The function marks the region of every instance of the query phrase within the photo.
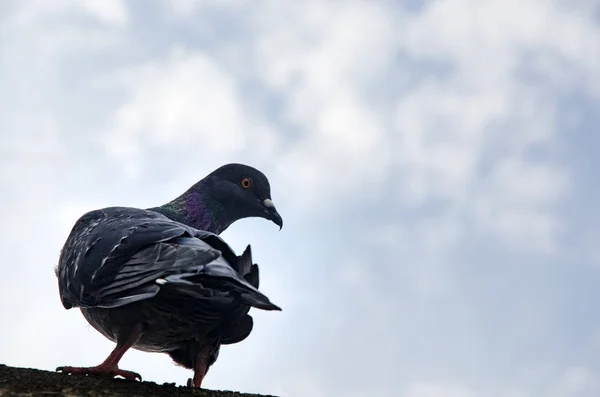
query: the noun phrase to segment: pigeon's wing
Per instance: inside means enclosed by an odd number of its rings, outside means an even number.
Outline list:
[[[81,306],[96,306],[96,291],[109,285],[128,260],[145,246],[178,237],[192,234],[193,230],[149,211],[118,207],[113,207],[86,213],[76,222],[61,252],[57,272],[61,296],[64,307]]]
[[[98,302],[97,307],[115,307],[155,296],[161,288],[165,288],[171,294],[179,294],[227,306],[235,305],[235,297],[239,297],[244,307],[254,306],[266,310],[278,310],[279,308],[271,303],[268,298],[261,293],[237,273],[221,255],[221,252],[196,237],[179,237],[163,242],[152,244],[140,250],[129,259],[113,278],[110,284],[95,291]]]
[[[269,310],[279,309],[235,271],[227,261],[226,257],[238,259],[225,243],[217,236],[193,229],[150,211],[133,209],[111,208],[87,214],[75,226],[61,254],[58,271],[61,294],[65,307],[115,307],[156,296],[161,288],[174,288],[180,293],[201,297],[208,295],[216,296],[237,296],[247,304]],[[204,240],[217,241],[216,248]],[[228,250],[224,255],[217,248]]]

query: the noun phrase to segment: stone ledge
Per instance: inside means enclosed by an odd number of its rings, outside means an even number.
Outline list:
[[[67,375],[59,373],[27,368],[16,368],[0,364],[0,396],[13,397],[123,397],[238,397],[275,397],[255,394],[247,394],[229,391],[215,391],[203,389],[197,390],[171,384],[160,385],[153,382],[128,381],[121,379],[105,379],[82,376]]]

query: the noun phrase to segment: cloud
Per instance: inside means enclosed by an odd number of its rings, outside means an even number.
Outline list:
[[[128,12],[124,1],[120,0],[110,0],[108,1],[104,1],[100,3],[90,2],[77,2],[73,3],[81,7],[89,13],[103,22],[119,25],[125,25],[129,20]]]
[[[295,169],[295,184],[289,187],[295,196],[303,195],[305,205],[318,211],[319,201],[342,195],[354,203],[360,189],[369,190],[376,196],[378,187],[385,179],[392,154],[389,133],[385,127],[385,120],[369,104],[363,93],[373,78],[387,67],[393,56],[394,33],[391,18],[380,5],[351,2],[346,7],[310,2],[300,9],[295,6],[282,7],[271,4],[255,22],[257,47],[256,68],[258,76],[272,92],[285,97],[282,119],[286,126],[297,131],[299,136],[284,153],[276,171],[281,176]],[[356,24],[361,24],[364,33],[358,34]],[[290,25],[288,14],[297,16]],[[337,16],[334,22],[329,17],[333,12]]]
[[[474,216],[482,226],[503,237],[510,245],[527,250],[536,249],[550,253],[557,248],[555,238],[561,231],[559,220],[553,215],[554,211],[552,205],[559,201],[567,192],[570,180],[565,170],[553,164],[537,164],[512,158],[501,162],[489,175],[480,197],[473,208]]]
[[[409,390],[403,396],[410,397],[470,397],[474,395],[470,392],[460,387],[422,383],[417,383],[410,386]]]
[[[265,156],[276,149],[277,136],[266,126],[247,112],[238,92],[237,82],[205,54],[176,47],[169,53],[165,62],[153,62],[135,66],[121,72],[119,79],[128,93],[124,103],[115,112],[114,121],[109,127],[109,132],[103,136],[103,143],[109,155],[131,167],[143,164],[144,159],[140,157],[148,148],[171,147],[180,149],[192,146],[202,158],[214,152],[230,157],[252,146],[252,155],[258,157]]]
[[[99,22],[120,25],[125,25],[128,21],[128,13],[125,4],[122,0],[108,0],[101,3],[95,3],[83,2],[75,0],[59,0],[50,4],[43,1],[34,0],[21,3],[13,15],[14,20],[21,24],[29,24],[40,18],[44,19],[57,16],[61,17],[72,12],[81,15],[90,16]]]

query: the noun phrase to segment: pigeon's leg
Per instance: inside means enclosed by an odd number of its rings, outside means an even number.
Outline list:
[[[120,376],[128,380],[134,380],[139,379],[141,382],[142,378],[138,373],[130,371],[119,369],[117,365],[127,350],[129,350],[142,335],[142,327],[138,324],[132,331],[127,334],[127,337],[118,340],[117,345],[107,358],[99,365],[91,367],[75,367],[65,366],[59,367],[55,370],[68,374],[76,374],[98,376],[114,378],[116,376]]]
[[[200,354],[194,366],[194,373],[193,380],[188,378],[187,386],[194,388],[200,388],[203,380],[208,370],[208,359],[203,357],[201,359]]]
[[[210,352],[205,350],[206,349],[201,349],[197,355],[194,365],[194,373],[193,380],[188,378],[187,387],[200,388],[203,380],[210,366],[211,358]]]

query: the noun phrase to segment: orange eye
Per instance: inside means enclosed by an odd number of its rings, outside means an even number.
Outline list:
[[[245,189],[247,189],[251,187],[251,182],[250,178],[246,177],[242,179],[240,185]]]

